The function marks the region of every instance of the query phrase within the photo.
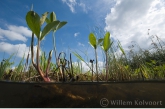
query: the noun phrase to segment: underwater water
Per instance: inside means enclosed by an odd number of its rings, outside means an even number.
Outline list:
[[[18,108],[19,107],[25,108],[28,107],[38,107],[42,108],[43,107],[47,108],[52,107],[50,108],[57,107],[96,107],[150,107],[165,107],[165,81],[161,81],[133,82],[98,82],[100,83],[94,82],[85,82],[63,83],[29,83],[7,82],[1,81],[0,84],[1,87],[0,92],[0,107]]]

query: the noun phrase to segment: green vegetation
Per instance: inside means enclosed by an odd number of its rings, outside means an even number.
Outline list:
[[[70,55],[70,59],[66,59],[66,54],[63,52],[57,53],[55,41],[55,32],[66,24],[68,22],[62,21],[57,20],[54,12],[50,13],[49,18],[47,17],[49,13],[45,12],[41,17],[34,11],[30,10],[32,11],[27,12],[26,17],[26,21],[28,26],[32,32],[31,45],[31,63],[28,62],[29,58],[29,53],[24,64],[24,56],[16,67],[12,70],[11,66],[15,63],[10,61],[14,54],[13,54],[7,59],[3,59],[0,64],[0,80],[18,81],[31,82],[33,81],[38,82],[40,81],[49,82],[53,81],[56,82],[62,81],[60,82],[84,81],[118,81],[147,80],[161,80],[165,79],[165,52],[164,45],[160,42],[164,42],[157,36],[154,36],[157,40],[153,40],[153,37],[151,39],[151,43],[152,49],[148,50],[143,49],[138,46],[133,44],[129,47],[130,51],[128,52],[125,51],[119,41],[113,41],[110,37],[110,32],[107,32],[99,37],[98,39],[92,31],[88,36],[89,40],[89,44],[94,48],[95,60],[90,60],[85,61],[79,54],[79,53],[75,51],[71,51]],[[56,63],[52,63],[51,61],[53,50],[50,51],[48,57],[44,51],[41,51],[40,45],[41,41],[45,38],[47,34],[53,31],[53,44],[55,55]],[[97,60],[98,55],[97,50],[100,46],[105,55],[105,60],[103,61],[104,65],[102,69],[98,64],[98,58]],[[37,52],[34,56],[34,34],[37,38]],[[82,61],[89,67],[89,71],[84,71],[82,67]],[[78,62],[72,62],[72,54],[78,58]],[[41,31],[41,27],[45,22],[47,23]],[[138,52],[133,49],[136,47],[140,48]],[[36,59],[33,57],[36,56]]]
[[[95,50],[96,66],[96,68],[97,80],[98,82],[98,65],[97,52],[96,50],[98,45],[102,42],[103,39],[98,39],[98,41],[96,40],[96,36],[92,33],[90,33],[89,38],[90,43],[91,45]],[[93,72],[92,70],[92,74],[93,76]],[[92,80],[93,82],[93,78],[92,76]]]

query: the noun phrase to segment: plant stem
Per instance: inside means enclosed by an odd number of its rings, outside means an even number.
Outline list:
[[[73,70],[72,61],[71,52],[70,54],[70,58],[71,70],[72,74],[71,74],[73,78]]]
[[[31,58],[33,66],[37,69],[37,67],[35,63],[34,62],[34,53],[33,49],[34,39],[34,33],[32,33],[31,46]]]
[[[92,68],[92,83],[93,81],[93,60],[91,60]]]
[[[32,63],[35,68],[37,71],[41,76],[45,82],[49,82],[50,81],[49,77],[45,77],[43,73],[40,68],[39,57],[40,44],[40,40],[38,38],[37,52],[36,58],[37,64],[37,66],[34,62],[34,53],[33,49],[34,37],[34,33],[32,33],[31,47],[31,52],[32,54],[31,55]]]
[[[98,68],[97,64],[98,66],[97,57],[97,52],[95,48],[95,52],[96,62],[96,69],[97,79],[97,83],[99,81],[98,78]]]
[[[37,68],[40,69],[39,56],[40,44],[40,40],[38,39],[37,52],[36,58],[37,64]]]
[[[57,63],[58,63],[57,54],[56,48],[55,37],[55,32],[53,32],[53,43],[55,56],[56,62]],[[58,65],[59,64],[57,64],[57,65]]]
[[[108,52],[105,52],[106,56],[106,81],[108,81]]]

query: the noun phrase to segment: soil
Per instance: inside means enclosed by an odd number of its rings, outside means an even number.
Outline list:
[[[140,81],[118,82],[98,82],[100,83],[94,82],[84,82],[62,83],[31,83],[11,82],[1,81],[0,84],[0,108],[63,108],[67,107],[71,108],[76,107],[81,108],[88,107],[86,108],[108,107],[106,108],[113,107],[121,107],[119,108],[124,107],[122,108],[132,107],[141,108],[139,107],[156,108],[161,107],[161,108],[165,107],[165,81]]]

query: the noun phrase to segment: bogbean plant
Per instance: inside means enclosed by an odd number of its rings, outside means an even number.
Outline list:
[[[35,68],[39,74],[45,82],[50,82],[50,78],[48,76],[49,69],[50,67],[50,62],[52,57],[52,53],[53,51],[52,49],[49,53],[49,56],[47,62],[46,70],[44,71],[41,69],[40,64],[40,57],[39,59],[40,53],[40,44],[41,42],[48,33],[53,30],[54,31],[55,31],[60,28],[65,24],[67,23],[65,21],[64,23],[59,21],[59,20],[54,19],[54,17],[50,17],[50,22],[47,22],[46,26],[44,27],[42,31],[41,32],[41,27],[47,18],[48,12],[46,12],[40,17],[36,12],[31,10],[32,11],[29,11],[26,15],[26,21],[28,26],[31,30],[32,31],[31,48],[31,55],[32,63]],[[34,34],[37,38],[37,47],[36,60],[36,64],[34,61],[34,48],[33,50],[34,42]]]
[[[108,81],[108,71],[109,73],[108,68],[108,62],[109,64],[108,59],[108,51],[111,47],[113,43],[110,38],[110,34],[111,33],[107,32],[104,37],[102,46],[101,46],[104,51],[106,58],[106,81]]]
[[[105,54],[106,58],[106,81],[108,81],[108,51],[112,45],[113,43],[110,38],[110,33],[108,32],[107,31],[103,39],[101,38],[97,40],[95,35],[93,34],[95,33],[90,33],[89,36],[89,41],[90,45],[94,48],[95,52],[96,64],[96,68],[97,80],[98,82],[98,64],[97,55],[97,51],[96,50],[99,45],[101,45],[101,47],[103,50]]]
[[[59,23],[56,27],[55,25],[51,31],[53,32],[52,38],[53,36],[53,45],[55,54],[56,64],[58,61],[57,56],[56,43],[55,36],[55,32],[62,27],[68,22],[65,21],[61,21],[63,22],[59,22]],[[53,11],[52,14],[51,12],[49,18],[46,18],[45,20],[47,24],[52,23],[50,22],[58,21],[56,17],[56,15]]]
[[[89,41],[90,45],[94,48],[95,52],[96,66],[96,70],[97,80],[98,82],[98,62],[97,55],[97,51],[96,51],[98,46],[102,41],[104,39],[99,39],[97,40],[95,35],[92,33],[90,33],[89,36]],[[93,76],[93,68],[92,70],[92,74]],[[92,81],[93,81],[93,77],[92,76]],[[93,62],[92,61],[92,63],[93,63]]]
[[[59,59],[57,57],[56,43],[55,36],[55,32],[62,27],[68,22],[64,21],[61,21],[63,22],[58,22],[60,23],[56,26],[53,26],[55,27],[51,30],[53,33],[52,38],[53,36],[53,43],[54,51],[56,62],[57,67],[60,69],[61,74],[64,75],[64,73],[60,66]],[[56,17],[56,14],[53,12],[51,12],[49,18],[46,18],[45,20],[47,24],[52,23],[50,22],[58,21]],[[64,79],[62,80],[65,80],[64,77],[65,76],[61,77]],[[57,75],[58,77],[58,72]]]

